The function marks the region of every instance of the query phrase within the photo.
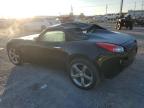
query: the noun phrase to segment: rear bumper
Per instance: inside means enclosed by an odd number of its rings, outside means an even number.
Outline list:
[[[107,56],[100,56],[102,57],[98,58],[97,63],[100,68],[100,72],[101,71],[103,72],[105,76],[114,75],[122,71],[123,68],[128,66],[133,63],[134,60],[137,53],[137,45],[136,47],[130,50],[130,51],[123,54],[111,54]]]

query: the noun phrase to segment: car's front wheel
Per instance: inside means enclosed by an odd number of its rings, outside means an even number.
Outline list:
[[[96,70],[96,66],[92,65],[94,64],[92,63],[88,60],[84,59],[74,59],[70,64],[70,77],[73,83],[78,87],[84,89],[88,89],[92,88],[96,85],[99,84],[100,80],[99,73],[97,69]]]
[[[121,30],[121,26],[122,27],[120,23],[118,23],[117,28],[119,30]]]
[[[11,62],[16,65],[21,65],[22,63],[22,58],[19,50],[18,50],[14,48],[9,48],[8,51],[8,55]]]

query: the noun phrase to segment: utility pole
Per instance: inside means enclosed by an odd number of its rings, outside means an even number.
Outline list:
[[[73,6],[71,5],[70,9],[70,13],[73,14]]]
[[[120,17],[122,15],[123,5],[123,0],[121,0],[120,9]]]
[[[134,12],[136,9],[136,0],[134,3]]]
[[[106,14],[107,16],[108,5],[106,3]]]
[[[142,5],[141,10],[143,10],[144,4],[144,0],[142,0]]]
[[[136,0],[134,3],[134,18],[136,15],[135,16],[136,7]]]
[[[141,9],[142,13],[142,17],[144,17],[144,11],[143,13],[144,9],[144,0],[142,0],[142,5]]]

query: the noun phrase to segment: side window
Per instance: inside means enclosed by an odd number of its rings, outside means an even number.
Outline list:
[[[42,41],[53,42],[64,42],[65,40],[65,33],[62,31],[49,31],[47,32],[43,35],[41,39]]]

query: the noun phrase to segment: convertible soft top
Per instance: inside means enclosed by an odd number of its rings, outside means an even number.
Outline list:
[[[93,28],[97,29],[101,29],[106,30],[106,29],[96,24],[90,24],[78,22],[73,22],[69,23],[64,23],[56,25],[51,26],[46,29],[66,29],[77,30],[81,30],[79,29],[84,30],[88,30],[88,31]]]

